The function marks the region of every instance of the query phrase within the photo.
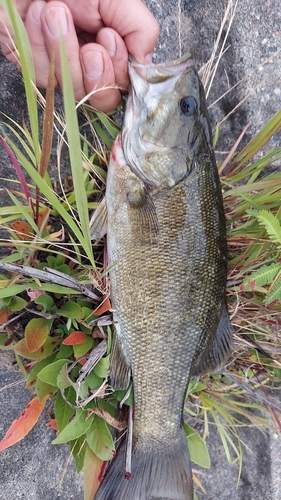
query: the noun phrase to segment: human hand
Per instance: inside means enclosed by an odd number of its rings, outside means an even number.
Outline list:
[[[128,85],[127,65],[128,61],[128,52],[141,63],[149,62],[157,40],[159,31],[157,22],[141,0],[74,0],[48,1],[16,0],[17,9],[25,25],[29,38],[33,56],[37,85],[43,87],[47,85],[51,57],[53,52],[55,56],[55,84],[62,89],[62,76],[60,62],[60,35],[63,35],[76,100],[80,100],[93,91],[97,91],[89,97],[91,105],[105,112],[115,109],[121,98],[120,91],[116,86],[126,89]],[[4,55],[20,69],[19,63],[6,28],[12,33],[7,17],[0,6],[0,44]],[[111,86],[116,88],[100,89]]]

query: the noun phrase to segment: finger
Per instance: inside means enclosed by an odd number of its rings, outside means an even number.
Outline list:
[[[84,80],[84,84],[87,94],[93,93],[89,98],[89,100],[92,106],[102,111],[107,112],[114,110],[117,106],[121,98],[120,91],[116,88],[114,88],[115,82],[115,76],[112,62],[105,48],[97,44],[86,44],[81,49],[81,63],[83,68]]]
[[[150,58],[156,44],[159,34],[159,27],[157,21],[149,10],[141,0],[64,0],[64,3],[70,7],[75,25],[87,32],[96,33],[105,26],[112,28],[124,39],[129,52],[141,63],[145,62],[146,57]]]
[[[3,54],[8,60],[14,64],[20,69],[20,65],[14,43],[14,35],[12,27],[7,14],[3,7],[0,6],[0,44]],[[25,19],[28,8],[31,0],[17,0],[16,4],[17,10],[23,20]]]
[[[148,62],[155,47],[159,34],[159,26],[155,18],[141,0],[100,0],[99,10],[104,24],[116,30],[125,41],[128,51],[133,57],[141,63]]]
[[[82,70],[80,60],[79,45],[71,13],[67,6],[63,3],[58,1],[53,1],[44,5],[41,16],[42,30],[48,55],[50,59],[54,53],[55,60],[55,73],[60,87],[62,88],[62,72],[60,58],[60,37],[63,36],[64,44],[72,82],[76,101],[82,99],[85,95]]]
[[[98,32],[96,41],[106,49],[111,59],[113,65],[115,77],[116,84],[121,87],[121,90],[126,90],[129,84],[128,69],[127,71],[128,63],[128,54],[126,46],[123,40],[113,29],[107,28],[103,28]]]
[[[11,62],[17,65],[19,69],[19,65],[17,59],[15,55],[15,50],[13,44],[14,37],[10,22],[9,23],[8,17],[3,9],[1,7],[0,14],[0,34],[1,40],[0,44],[3,55]]]
[[[38,0],[33,2],[28,11],[26,18],[25,25],[29,38],[33,56],[33,60],[36,78],[37,85],[42,87],[46,87],[48,81],[50,62],[49,57],[45,43],[44,35],[41,24],[41,15],[46,2]],[[57,85],[57,80],[55,80],[55,85]]]

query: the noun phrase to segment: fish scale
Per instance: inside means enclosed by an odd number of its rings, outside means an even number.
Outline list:
[[[122,339],[123,352],[133,371],[136,411],[135,424],[150,419],[150,424],[155,423],[155,404],[151,409],[151,399],[162,399],[163,382],[167,398],[167,388],[163,376],[167,373],[174,399],[171,405],[160,409],[160,424],[175,413],[181,415],[182,401],[189,375],[188,366],[190,370],[198,341],[198,336],[202,321],[209,331],[215,322],[215,333],[218,320],[215,313],[206,319],[206,313],[213,308],[221,309],[221,297],[217,294],[218,282],[210,280],[209,265],[213,244],[213,232],[209,231],[211,242],[203,241],[203,225],[213,226],[211,217],[198,223],[199,210],[196,206],[192,194],[197,183],[197,176],[189,177],[172,191],[152,195],[160,228],[157,243],[150,245],[142,244],[142,236],[135,225],[128,230],[127,214],[123,212],[123,206],[126,202],[125,192],[120,189],[119,174],[122,182],[121,165],[114,169],[108,182],[116,184],[116,193],[113,189],[111,193],[121,212],[116,214],[120,224],[111,226],[109,221],[108,231],[111,235],[108,245],[108,253],[111,262],[117,262],[110,275],[112,289],[117,291],[112,297],[112,304]],[[225,269],[218,260],[215,264],[215,271],[224,278]],[[164,365],[154,363],[162,349],[166,353]],[[196,213],[197,241],[195,237],[193,226],[194,222],[189,209]],[[182,371],[186,372],[184,382],[179,385],[178,378],[182,379]],[[191,199],[192,204],[182,204],[184,199]],[[204,288],[204,305],[201,304],[202,288]],[[201,332],[203,344],[206,332]],[[215,212],[212,221],[217,222]],[[209,203],[209,196],[203,199]],[[204,215],[204,205],[200,211]],[[178,396],[174,391],[178,386]],[[201,276],[198,284],[197,275]],[[122,221],[122,211],[125,217]]]
[[[112,305],[115,325],[111,363],[111,383],[114,388],[126,388],[132,375],[135,407],[133,429],[131,479],[125,479],[125,441],[121,445],[107,471],[95,498],[97,500],[191,500],[193,496],[191,468],[183,425],[183,406],[187,387],[191,374],[203,373],[223,362],[231,346],[231,329],[227,311],[225,293],[227,265],[225,223],[219,179],[210,141],[210,133],[203,89],[189,55],[177,61],[164,65],[143,66],[133,62],[130,67],[131,87],[122,135],[118,136],[114,145],[109,166],[106,193],[106,201],[108,216],[107,233]],[[162,127],[173,127],[171,133],[165,129],[165,146],[162,157],[159,142],[162,116]],[[161,86],[159,93],[159,115],[155,106],[158,78]],[[169,90],[165,95],[161,71],[165,76]],[[153,108],[149,108],[149,94],[153,94]],[[165,102],[169,110],[169,120],[165,111]],[[173,87],[168,83],[170,70]],[[149,126],[143,138],[146,120]],[[184,104],[181,111],[180,102],[187,98]],[[184,116],[190,107],[193,112]],[[138,94],[134,93],[135,80]],[[154,128],[151,120],[157,120]]]

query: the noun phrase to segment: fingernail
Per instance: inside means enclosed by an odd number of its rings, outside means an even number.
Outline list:
[[[42,10],[44,6],[44,3],[42,2],[37,1],[32,4],[32,12],[31,10],[33,20],[38,24],[40,24]]]
[[[93,80],[97,80],[103,75],[104,69],[104,63],[103,56],[102,52],[93,50],[92,51],[88,51],[82,54],[82,62],[84,69],[85,72],[88,77],[89,78]]]
[[[58,7],[54,8],[51,8],[46,11],[45,15],[45,19],[49,30],[51,34],[55,37],[57,37],[61,35],[65,35],[68,31],[68,21],[66,12],[64,8],[62,7]]]
[[[151,54],[146,55],[144,61],[145,64],[151,64],[152,60],[153,53],[149,53]]]
[[[115,55],[116,51],[116,40],[114,34],[110,31],[109,30],[107,31],[106,48],[108,53],[110,57],[113,57]]]

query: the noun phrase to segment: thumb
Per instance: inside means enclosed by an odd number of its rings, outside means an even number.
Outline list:
[[[159,26],[153,15],[141,0],[100,0],[99,9],[102,20],[105,25],[112,28],[119,33],[124,40],[129,53],[138,61],[142,63],[149,60],[155,47],[159,34]]]

